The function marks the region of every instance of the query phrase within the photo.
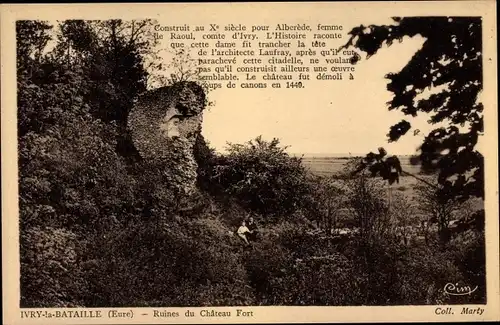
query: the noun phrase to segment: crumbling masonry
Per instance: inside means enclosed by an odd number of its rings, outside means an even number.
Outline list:
[[[196,190],[197,166],[194,156],[194,145],[201,129],[202,115],[205,105],[205,94],[202,88],[194,82],[183,82],[149,91],[140,97],[130,113],[127,123],[135,146],[142,158],[154,163],[164,164],[169,185],[179,191],[188,194]]]

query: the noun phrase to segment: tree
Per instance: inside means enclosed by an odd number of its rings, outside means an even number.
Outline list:
[[[337,228],[339,216],[342,208],[346,205],[345,186],[343,182],[331,177],[316,176],[311,179],[311,190],[308,196],[304,197],[304,206],[309,214],[309,216],[315,219],[319,227],[325,230],[329,235]]]
[[[197,165],[197,179],[198,187],[203,190],[210,191],[214,185],[211,178],[212,178],[215,166],[217,162],[217,157],[215,149],[211,147],[201,132],[201,126],[200,130],[193,148],[193,152]]]
[[[383,45],[390,46],[397,40],[401,43],[404,38],[420,35],[426,39],[422,47],[418,50],[403,69],[396,73],[390,73],[385,76],[389,81],[387,89],[394,94],[393,98],[388,104],[389,110],[400,110],[405,114],[413,117],[420,113],[430,113],[429,123],[449,122],[449,126],[435,129],[426,136],[420,148],[420,159],[424,169],[439,170],[439,183],[443,192],[450,193],[464,201],[471,196],[484,197],[483,155],[476,150],[477,142],[483,131],[483,106],[478,100],[478,96],[482,89],[482,50],[481,17],[407,17],[393,19],[394,23],[390,25],[372,25],[353,28],[349,33],[350,37],[344,48],[353,47],[367,53],[367,58],[375,54]],[[411,129],[410,122],[403,120],[390,128],[388,135],[389,142],[396,141]],[[425,98],[425,89],[431,90],[431,94]]]
[[[379,153],[377,154],[371,152],[367,154],[364,158],[356,160],[357,164],[355,168],[351,173],[351,175],[355,175],[363,171],[368,170],[372,177],[380,176],[383,180],[387,180],[391,186],[395,182],[399,183],[399,177],[402,172],[401,162],[397,156],[392,156],[386,157],[387,153],[384,148],[381,147],[378,149]]]
[[[57,45],[52,52],[53,60],[72,68],[76,66],[83,70],[87,84],[83,95],[85,100],[89,105],[94,116],[109,124],[116,123],[118,134],[117,150],[123,156],[132,161],[137,161],[139,157],[130,139],[126,125],[129,112],[133,106],[134,100],[150,86],[152,79],[161,69],[157,46],[159,42],[152,35],[153,28],[155,21],[149,19],[125,21],[113,19],[101,21],[75,20],[68,20],[60,22],[56,31],[57,39]]]
[[[409,246],[410,240],[414,233],[412,224],[415,223],[413,219],[416,215],[414,207],[411,200],[403,194],[395,193],[394,197],[391,200],[390,208],[391,222],[394,226],[391,230],[395,239],[401,241],[405,246]]]
[[[229,144],[227,154],[219,158],[212,174],[212,182],[216,183],[224,195],[236,198],[244,206],[262,214],[281,216],[292,213],[303,204],[303,198],[308,192],[307,172],[299,158],[289,156],[285,151],[286,147],[281,147],[278,139],[267,141],[259,137],[244,144]]]
[[[189,50],[184,49],[170,50],[163,49],[165,57],[168,57],[169,63],[160,65],[156,74],[151,77],[152,85],[161,87],[164,86],[169,86],[186,82],[194,82],[200,86],[204,91],[208,95],[213,89],[210,84],[209,80],[206,79],[203,74],[206,69],[199,61],[192,56]],[[211,107],[215,105],[215,102],[209,100],[207,95],[205,98],[205,107]]]
[[[106,297],[107,289],[93,286],[94,278],[105,279],[99,283],[107,284],[116,264],[114,250],[99,245],[101,240],[107,244],[113,239],[123,239],[123,229],[146,227],[154,232],[159,229],[150,227],[180,214],[176,207],[188,204],[174,195],[164,171],[169,166],[141,161],[131,164],[121,154],[118,144],[124,136],[124,122],[137,94],[146,89],[148,57],[153,45],[147,43],[148,22],[96,21],[68,20],[59,23],[56,28],[42,21],[18,21],[16,25],[17,64],[18,151],[19,171],[21,290],[21,305],[26,307],[72,307],[96,301],[113,302],[115,297]],[[139,247],[152,241],[147,235]],[[130,239],[125,237],[125,243],[130,246]]]
[[[369,179],[363,175],[361,176],[349,182],[347,186],[348,190],[347,196],[349,205],[355,217],[357,227],[359,227],[360,240],[363,245],[368,245],[386,236],[391,227],[388,202],[384,199],[385,195],[380,183],[378,180]]]
[[[44,21],[25,20],[16,21],[16,48],[18,72],[30,66],[30,64],[38,63],[39,64],[43,55],[43,51],[47,45],[51,38],[50,35],[50,31],[53,26]]]
[[[454,212],[465,210],[466,206],[465,204],[460,204],[457,198],[451,195],[445,196],[441,195],[441,193],[435,190],[435,187],[424,184],[416,187],[416,190],[418,194],[417,204],[420,210],[426,214],[429,218],[428,223],[438,224],[437,225],[438,234],[441,245],[445,245],[451,238],[452,233],[450,227],[450,222],[453,218]],[[463,213],[463,219],[467,220],[470,215],[466,213]]]

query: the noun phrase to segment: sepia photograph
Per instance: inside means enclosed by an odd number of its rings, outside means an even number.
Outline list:
[[[218,22],[213,14],[183,22],[182,14],[139,18],[69,19],[59,17],[15,20],[15,123],[17,157],[6,157],[16,160],[18,217],[19,279],[18,305],[23,319],[35,317],[22,309],[58,308],[60,313],[49,317],[95,317],[90,314],[65,314],[65,308],[152,308],[147,316],[174,321],[185,314],[182,308],[195,307],[200,318],[253,316],[250,306],[324,307],[387,306],[435,306],[432,315],[459,315],[480,320],[492,294],[498,300],[498,288],[487,286],[487,246],[498,244],[498,238],[487,238],[487,227],[498,228],[498,217],[485,207],[488,191],[485,162],[497,149],[485,143],[485,111],[496,113],[497,107],[484,92],[485,64],[493,59],[485,51],[485,31],[483,15],[336,15],[333,9],[319,18],[299,19],[299,13],[273,17],[273,11],[259,19],[240,10]],[[229,312],[216,307],[239,307]]]

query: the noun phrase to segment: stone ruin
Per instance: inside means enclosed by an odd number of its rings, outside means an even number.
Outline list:
[[[194,82],[182,82],[173,85],[159,88],[147,92],[140,97],[130,112],[127,123],[135,147],[143,159],[154,164],[160,164],[165,167],[165,173],[170,187],[186,194],[192,193],[196,190],[197,164],[194,157],[194,147],[197,137],[201,132],[202,113],[206,106],[204,90]]]

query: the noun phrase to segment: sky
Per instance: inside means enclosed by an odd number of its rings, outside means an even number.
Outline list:
[[[397,111],[388,111],[386,103],[391,100],[391,93],[386,90],[387,80],[383,78],[387,73],[401,70],[423,43],[423,38],[416,37],[382,50],[370,59],[360,61],[356,66],[355,80],[331,81],[309,81],[304,89],[269,89],[235,90],[219,89],[210,93],[210,100],[215,102],[214,106],[204,113],[203,134],[210,144],[219,151],[223,151],[228,142],[241,143],[248,141],[260,135],[265,139],[279,138],[282,145],[289,146],[289,153],[326,154],[365,154],[383,145],[391,154],[412,154],[423,139],[423,133],[417,136],[408,134],[395,143],[388,144],[386,135],[390,126],[404,118],[403,114]],[[407,117],[414,127],[422,131],[430,129],[425,115],[417,118]]]
[[[396,42],[391,46],[380,49],[378,53],[368,59],[364,58],[356,64],[355,80],[317,81],[313,72],[304,89],[269,88],[263,89],[217,89],[209,93],[209,100],[214,102],[213,106],[204,111],[202,133],[210,146],[223,153],[228,143],[243,143],[261,136],[267,140],[278,138],[283,146],[287,146],[288,153],[314,155],[363,155],[382,146],[391,154],[401,155],[414,154],[423,140],[424,134],[437,126],[427,124],[428,116],[420,115],[416,118],[407,116],[398,111],[388,111],[386,103],[392,99],[391,93],[386,89],[388,80],[383,77],[388,73],[400,71],[422,45],[425,39],[418,35],[412,38],[407,37],[400,43]],[[318,16],[314,23],[328,24],[333,21],[344,26],[345,34],[353,28],[363,24],[389,24],[393,23],[387,16],[382,18],[370,17],[368,22],[364,19],[355,19],[343,16],[336,19],[324,19]],[[393,144],[387,142],[387,134],[391,126],[404,118],[412,123],[413,130]],[[301,23],[300,19],[280,18],[277,13],[273,19],[273,25],[282,21]],[[331,48],[343,45],[347,38],[330,42]],[[167,40],[162,40],[159,46],[167,48],[169,44]],[[413,129],[419,129],[420,133],[414,136]],[[246,17],[240,17],[238,21],[245,22]]]
[[[350,155],[363,155],[382,146],[391,154],[403,155],[415,153],[425,134],[437,126],[427,124],[428,116],[408,117],[398,111],[388,111],[386,103],[392,99],[391,93],[385,89],[388,82],[384,77],[387,73],[400,71],[425,41],[419,35],[380,49],[378,53],[368,59],[364,58],[356,64],[355,80],[337,81],[316,81],[314,72],[303,89],[238,89],[220,88],[209,93],[209,100],[215,104],[204,111],[202,133],[211,146],[222,153],[229,143],[243,143],[260,136],[267,140],[278,138],[283,146],[287,146],[290,153],[327,155],[331,154]],[[316,23],[329,24],[333,21],[344,26],[346,32],[361,24],[389,24],[393,22],[386,17],[372,17],[363,19],[344,16],[326,19],[318,16],[311,25],[316,27]],[[236,21],[248,25],[256,23],[256,18],[239,11],[234,17],[222,16],[196,16],[197,24],[206,25],[217,22],[221,25]],[[387,143],[387,136],[390,126],[404,118],[411,122],[414,130],[418,128],[421,132],[415,136],[410,132],[395,143]],[[306,19],[298,17],[280,17],[277,12],[268,12],[259,19],[271,26],[281,22],[294,23],[303,23]],[[176,21],[177,15],[164,20],[158,19],[159,23],[164,25],[183,24],[182,20]],[[167,50],[170,44],[167,37],[160,41],[159,47]],[[329,47],[337,47],[344,44],[347,38],[331,43]],[[167,65],[171,54],[165,54],[164,60]]]

